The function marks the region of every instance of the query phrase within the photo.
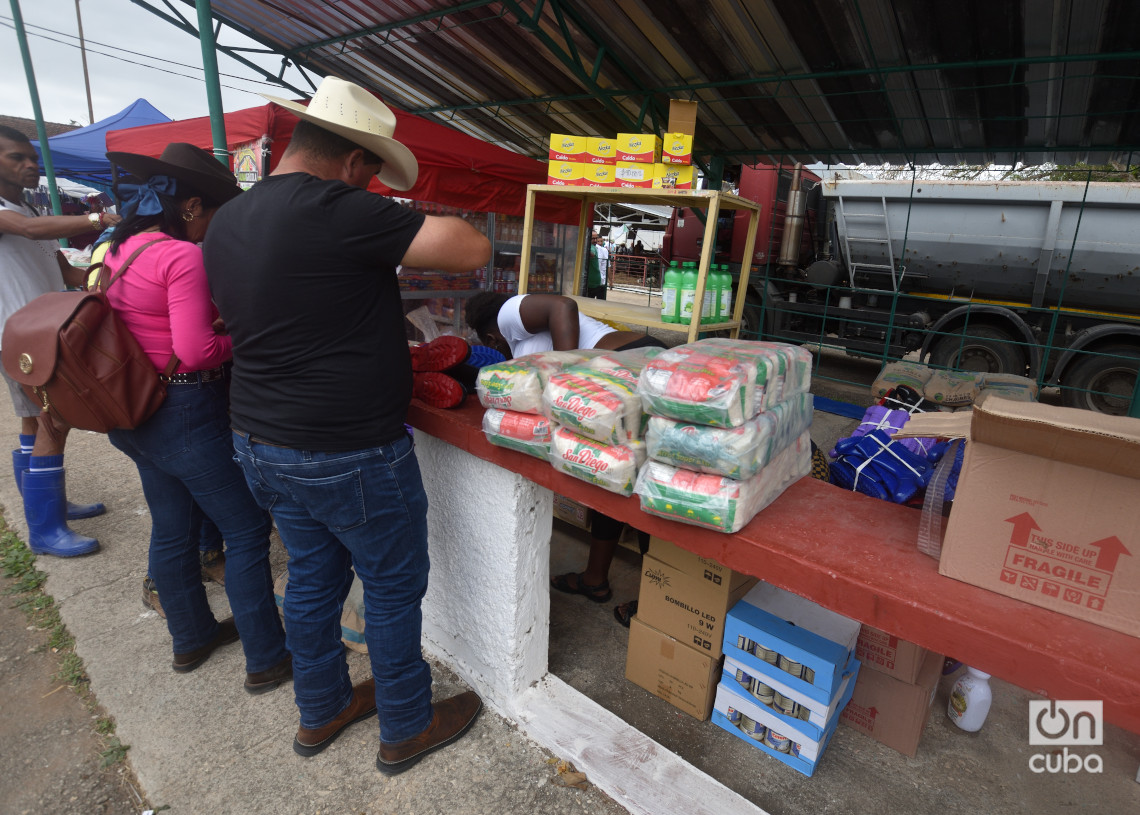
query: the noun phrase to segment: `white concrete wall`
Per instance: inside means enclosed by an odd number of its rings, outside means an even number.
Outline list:
[[[416,430],[416,448],[429,500],[429,528],[431,571],[428,592],[423,605],[425,646],[464,677],[493,708],[506,715],[513,699],[546,674],[549,633],[549,546],[552,517],[552,492],[522,477]]]

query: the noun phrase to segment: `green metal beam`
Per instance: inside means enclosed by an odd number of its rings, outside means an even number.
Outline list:
[[[41,151],[41,159],[44,165],[52,208],[52,212],[56,215],[62,214],[61,202],[55,178],[53,160],[48,141],[30,53],[20,7],[19,0],[10,0],[13,21],[24,66],[26,80],[28,85]]]
[[[214,157],[224,166],[229,167],[229,157],[218,69],[215,33],[211,26],[211,17],[212,11],[211,0],[196,0],[196,6],[199,29],[201,33],[200,39],[207,93],[207,99],[210,118]]]
[[[216,46],[216,51],[220,51],[250,69],[258,73],[264,78],[284,89],[304,97],[310,96],[317,84],[310,82],[311,87],[307,89],[300,89],[267,71],[259,65],[241,56],[240,51],[250,52],[249,48],[237,49],[226,46]],[[165,13],[144,0],[131,0],[131,2],[196,38],[200,38],[200,31],[174,10],[169,3],[164,3],[171,13]],[[270,43],[265,43],[268,50],[263,53],[275,55],[281,53]],[[264,43],[263,40],[246,31],[234,28],[244,35]],[[233,27],[224,19],[214,15],[214,19],[218,24]],[[319,76],[324,76],[324,70],[312,70]],[[201,26],[209,31],[208,24]]]

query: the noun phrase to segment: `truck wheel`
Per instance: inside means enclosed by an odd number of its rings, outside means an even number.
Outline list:
[[[965,371],[1025,375],[1028,362],[1024,350],[1018,346],[1015,338],[1001,329],[984,325],[968,327],[965,337],[960,333],[943,336],[933,344],[930,356],[931,363],[936,366]]]
[[[1085,354],[1071,363],[1064,373],[1062,393],[1062,401],[1065,406],[1092,410],[1111,415],[1127,415],[1140,366],[1140,350],[1132,346],[1114,346],[1098,350],[1096,354]]]

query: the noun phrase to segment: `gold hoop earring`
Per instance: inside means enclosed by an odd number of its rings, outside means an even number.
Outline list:
[[[196,216],[192,212],[188,211],[184,211],[181,215],[182,219],[186,222],[192,222]]]

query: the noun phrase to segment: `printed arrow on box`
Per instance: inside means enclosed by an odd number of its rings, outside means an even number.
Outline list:
[[[1095,567],[1104,571],[1113,572],[1121,554],[1132,556],[1130,552],[1116,536],[1111,536],[1087,545],[1098,548],[1098,554]]]
[[[1031,532],[1035,530],[1040,532],[1041,529],[1029,513],[1023,513],[1005,520],[1013,525],[1010,541],[1012,545],[1027,548]]]

